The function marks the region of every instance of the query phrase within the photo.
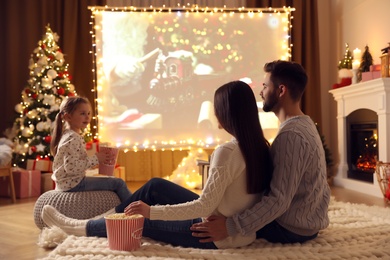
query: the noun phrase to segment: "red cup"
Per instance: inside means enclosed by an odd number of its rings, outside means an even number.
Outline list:
[[[123,213],[115,213],[117,214],[112,214],[105,217],[108,241],[108,245],[111,250],[132,251],[139,249],[141,245],[141,241],[144,222],[144,217],[138,214],[129,216],[127,216]]]
[[[104,162],[100,163],[99,164],[99,174],[110,176],[113,176],[119,149],[115,147],[101,146],[98,151],[106,154],[106,158]]]

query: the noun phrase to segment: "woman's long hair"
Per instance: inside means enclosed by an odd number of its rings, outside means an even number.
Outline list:
[[[64,122],[65,124],[63,117],[65,114],[72,114],[77,108],[80,104],[90,104],[89,100],[87,98],[78,96],[71,96],[73,97],[68,97],[62,101],[59,112],[58,113],[55,118],[54,124],[51,135],[52,137],[50,144],[50,149],[53,156],[55,156],[57,152],[58,145],[61,139],[63,133],[64,127]]]
[[[268,142],[265,138],[260,124],[256,100],[252,89],[245,83],[241,81],[232,81],[222,86],[216,90],[214,98],[214,106],[215,114],[220,124],[225,130],[236,138],[246,163],[247,189],[248,194],[258,193],[269,189],[270,182],[272,177],[273,165]]]

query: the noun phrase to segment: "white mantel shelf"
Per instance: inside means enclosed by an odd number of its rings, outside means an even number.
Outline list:
[[[337,128],[339,157],[340,161],[338,165],[337,173],[334,179],[334,185],[342,187],[378,197],[383,197],[376,176],[374,176],[374,184],[355,180],[347,178],[348,165],[347,162],[347,128],[346,119],[349,114],[359,109],[368,109],[377,113],[378,117],[378,150],[379,160],[385,162],[390,162],[390,136],[387,134],[390,130],[390,78],[380,78],[347,86],[335,89],[329,91],[333,96],[337,104]]]

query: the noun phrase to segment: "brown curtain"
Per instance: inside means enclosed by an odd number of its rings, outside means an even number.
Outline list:
[[[296,10],[292,12],[292,35],[291,33],[293,47],[292,48],[292,60],[301,64],[305,69],[309,77],[308,85],[302,100],[302,110],[312,118],[316,122],[321,122],[321,106],[320,83],[319,44],[318,21],[317,0],[247,0],[247,7],[256,7],[260,8],[269,7],[280,7],[287,6],[294,7]]]
[[[87,6],[98,5],[105,5],[107,0],[2,0],[0,3],[0,65],[0,89],[1,93],[0,98],[0,128],[1,134],[7,128],[12,126],[15,114],[14,109],[15,105],[21,101],[21,91],[26,85],[29,78],[28,62],[32,53],[46,31],[45,26],[49,24],[52,30],[60,36],[58,44],[65,55],[65,60],[69,65],[69,71],[72,76],[71,82],[75,85],[76,90],[79,95],[87,96],[91,101],[94,100],[94,95],[91,91],[93,88],[92,57],[90,53],[92,49],[92,39],[89,33],[91,29],[90,21],[91,13]]]

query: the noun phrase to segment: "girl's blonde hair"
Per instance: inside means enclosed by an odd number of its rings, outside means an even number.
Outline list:
[[[72,114],[77,108],[80,104],[90,104],[89,100],[87,98],[78,96],[71,96],[73,97],[68,97],[62,101],[59,112],[58,113],[55,118],[54,124],[51,135],[52,137],[50,145],[50,149],[53,156],[55,156],[57,152],[58,145],[61,139],[63,132],[64,128],[64,124],[63,119],[64,114]]]

